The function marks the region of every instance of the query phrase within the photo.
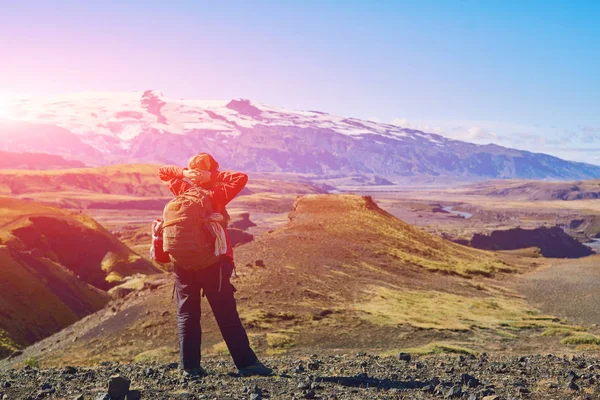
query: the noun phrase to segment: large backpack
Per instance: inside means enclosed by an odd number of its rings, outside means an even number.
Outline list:
[[[163,214],[163,250],[170,254],[171,261],[187,269],[201,269],[216,263],[219,259],[215,252],[215,236],[210,228],[209,219],[213,212],[210,191],[194,186],[182,194],[178,195],[165,206]]]

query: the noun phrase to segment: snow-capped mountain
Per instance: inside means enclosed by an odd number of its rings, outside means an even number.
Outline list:
[[[183,164],[191,156],[200,151],[211,152],[226,167],[260,172],[277,171],[304,173],[322,176],[341,176],[355,174],[371,174],[389,178],[420,175],[483,178],[536,178],[579,179],[600,177],[600,167],[581,163],[569,162],[547,155],[509,149],[493,145],[484,146],[448,139],[443,136],[370,121],[335,116],[317,111],[292,111],[254,103],[247,100],[217,101],[182,100],[169,99],[154,91],[124,93],[90,93],[67,95],[54,98],[32,98],[0,103],[0,116],[6,120],[0,123],[0,149],[16,152],[43,152],[81,160],[90,165],[148,162]]]

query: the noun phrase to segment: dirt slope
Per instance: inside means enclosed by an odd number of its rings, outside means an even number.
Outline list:
[[[548,267],[532,273],[524,275],[516,280],[517,286],[531,301],[534,305],[545,311],[561,317],[565,317],[582,324],[600,324],[600,293],[598,289],[600,285],[600,256],[596,255],[585,259],[554,262]]]

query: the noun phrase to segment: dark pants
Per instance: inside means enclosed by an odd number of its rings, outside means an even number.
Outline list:
[[[233,268],[233,263],[224,257],[223,261],[197,271],[189,270],[175,266],[175,286],[177,294],[178,334],[179,338],[181,367],[185,369],[194,369],[200,367],[201,351],[201,327],[200,323],[201,313],[201,291],[202,289],[211,307],[217,323],[235,364],[239,368],[244,368],[256,362],[257,358],[250,346],[248,337],[239,317],[234,296],[234,288],[230,281],[231,272]],[[219,283],[221,277],[221,288],[219,292]]]

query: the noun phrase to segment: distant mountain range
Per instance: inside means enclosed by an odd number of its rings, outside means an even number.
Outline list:
[[[302,173],[320,177],[375,176],[393,181],[402,177],[447,177],[477,179],[504,178],[548,179],[584,179],[600,177],[600,166],[567,161],[548,155],[516,150],[493,145],[480,145],[449,139],[443,136],[381,123],[336,116],[317,111],[293,111],[257,104],[247,100],[217,101],[182,100],[169,99],[154,91],[122,93],[90,93],[69,95],[53,98],[30,98],[1,106],[0,115],[11,117],[10,121],[0,122],[0,149],[13,152],[42,152],[82,161],[90,165],[104,165],[116,163],[182,163],[199,151],[211,152],[227,168],[259,172],[285,172]]]

